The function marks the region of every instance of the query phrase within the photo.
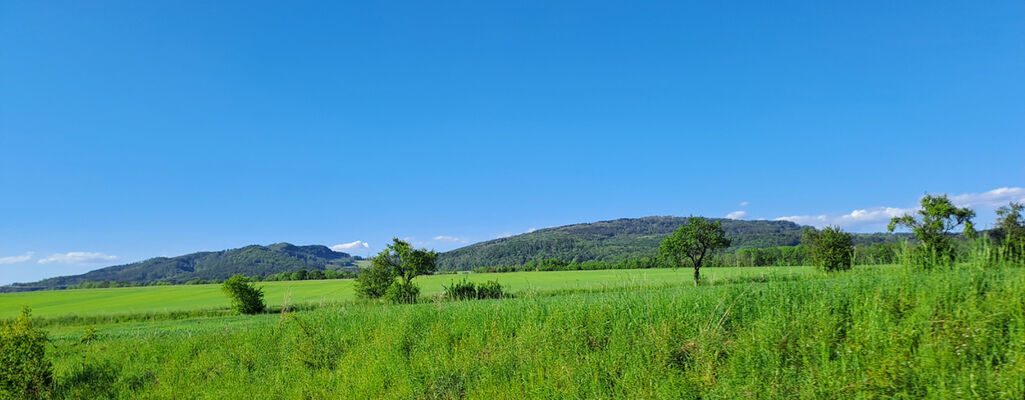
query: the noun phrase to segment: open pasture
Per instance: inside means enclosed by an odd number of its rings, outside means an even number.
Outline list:
[[[112,314],[147,313],[227,309],[228,301],[218,285],[181,285],[120,288],[28,292],[0,294],[0,318],[15,317],[23,306],[31,306],[34,316],[46,318],[68,315],[90,316]],[[441,293],[445,285],[465,278],[474,282],[497,280],[512,293],[535,291],[590,289],[605,287],[648,286],[667,284],[687,284],[693,272],[683,269],[637,269],[625,270],[527,272],[484,274],[446,274],[421,277],[417,279],[423,294],[428,296]],[[287,300],[290,304],[333,303],[356,300],[352,279],[261,282],[255,284],[263,288],[268,307],[281,307]],[[816,273],[811,267],[765,267],[761,268],[709,268],[702,270],[707,282],[775,275],[790,275]]]

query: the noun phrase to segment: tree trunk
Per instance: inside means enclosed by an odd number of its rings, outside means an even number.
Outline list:
[[[694,270],[694,283],[696,287],[697,285],[698,287],[700,278],[699,271],[700,267],[699,265],[695,265]]]

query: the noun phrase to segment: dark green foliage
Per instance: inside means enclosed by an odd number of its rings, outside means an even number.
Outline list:
[[[50,278],[36,283],[11,285],[7,290],[31,290],[68,288],[86,282],[132,282],[147,283],[161,281],[180,284],[195,280],[210,282],[222,280],[236,274],[267,276],[282,272],[290,273],[301,269],[310,270],[322,270],[348,268],[355,268],[355,261],[362,259],[345,253],[335,252],[324,246],[296,246],[285,242],[266,246],[254,245],[236,249],[213,252],[201,252],[171,258],[159,257],[137,263],[109,267],[96,270],[80,275]]]
[[[801,245],[797,246],[784,246],[764,248],[758,248],[742,249],[731,255],[725,255],[723,264],[733,266],[746,266],[750,267],[765,266],[796,266],[808,264],[808,250],[806,246]]]
[[[449,286],[445,286],[445,296],[453,300],[493,299],[501,298],[506,296],[500,283],[495,280],[488,281],[478,284],[469,281],[464,278],[461,282],[452,282]]]
[[[390,261],[379,256],[372,259],[371,266],[361,271],[357,276],[355,282],[355,288],[356,292],[360,297],[369,298],[377,298],[382,297],[387,289],[395,281],[395,277]]]
[[[415,303],[419,296],[419,287],[409,281],[402,279],[395,279],[385,292],[384,297],[387,300],[394,303],[408,304]]]
[[[854,251],[854,264],[862,265],[894,264],[900,261],[898,254],[904,244],[901,242],[892,241],[890,242],[879,242],[867,244],[855,244]],[[854,235],[855,243],[857,242],[858,235]]]
[[[21,315],[11,322],[2,322],[0,329],[0,399],[32,399],[45,398],[51,389],[52,381],[52,366],[46,355],[46,351],[49,341],[45,331],[33,326],[30,309],[26,307],[22,310]]]
[[[813,228],[806,228],[802,241],[808,248],[809,260],[815,265],[826,271],[840,271],[849,270],[852,266],[854,250],[852,235],[835,226],[829,226],[820,231]]]
[[[264,294],[261,288],[255,288],[244,275],[234,275],[222,284],[222,289],[231,301],[231,307],[238,312],[244,314],[256,314],[261,312],[266,308],[263,298]]]
[[[538,262],[548,259],[556,259],[576,263],[592,261],[614,264],[646,258],[652,259],[657,256],[660,243],[667,236],[686,223],[687,217],[658,217],[630,218],[541,229],[528,233],[482,242],[443,253],[439,256],[438,267],[442,270],[472,270],[491,267],[524,265],[532,261]],[[800,241],[801,226],[787,221],[746,221],[722,219],[712,219],[720,222],[727,235],[732,239],[730,251],[748,248],[798,245]]]
[[[996,210],[997,217],[996,226],[991,232],[991,236],[999,245],[1004,257],[1008,259],[1020,262],[1025,261],[1025,219],[1022,215],[1025,205],[1013,202]]]
[[[673,267],[678,268],[685,266],[688,262],[694,269],[694,280],[696,286],[700,280],[700,270],[706,258],[712,258],[718,250],[728,247],[732,241],[726,237],[720,221],[710,222],[706,219],[701,217],[691,217],[686,224],[678,228],[675,232],[664,239],[659,248],[659,255]]]
[[[411,282],[416,276],[435,273],[437,253],[432,250],[420,249],[415,249],[407,242],[394,238],[392,243],[372,259],[372,266],[358,274],[356,281],[356,291],[361,297],[374,298],[383,296],[390,301],[405,303],[415,302],[420,290]]]
[[[477,298],[477,291],[476,284],[465,279],[465,278],[461,281],[457,282],[453,282],[449,285],[444,287],[444,293],[446,297],[455,300],[469,300]]]
[[[922,244],[916,256],[920,259],[913,264],[929,267],[937,263],[948,263],[954,261],[956,248],[950,233],[955,228],[963,225],[963,235],[968,238],[976,236],[972,220],[976,214],[970,209],[957,207],[944,195],[939,196],[927,195],[920,200],[921,209],[917,211],[916,215],[906,215],[892,218],[888,226],[890,233],[899,227],[908,228]]]
[[[623,219],[542,229],[528,233],[474,244],[439,254],[438,265],[440,270],[507,271],[516,270],[559,270],[667,267],[657,260],[658,248],[662,240],[686,222],[686,217],[645,217],[633,219]],[[799,245],[802,232],[801,225],[786,221],[746,221],[721,219],[722,227],[731,241],[731,246],[725,249],[726,253],[735,254],[746,249],[767,248],[788,248]],[[875,243],[896,243],[911,235],[902,233],[854,234],[855,244],[869,246]],[[778,260],[764,261],[765,265],[801,265],[806,263]],[[566,265],[549,265],[545,260],[558,260]],[[746,265],[731,259],[727,262],[732,265]]]
[[[496,280],[489,280],[477,285],[477,299],[493,299],[502,298],[506,296],[500,283]]]

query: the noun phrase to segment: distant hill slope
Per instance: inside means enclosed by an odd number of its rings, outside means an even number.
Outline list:
[[[174,257],[159,257],[136,263],[103,268],[79,275],[56,277],[32,283],[14,285],[0,289],[13,290],[31,290],[64,288],[88,281],[163,282],[182,283],[195,279],[225,279],[235,274],[258,275],[264,276],[281,272],[303,269],[310,270],[340,269],[346,267],[353,267],[359,258],[345,253],[333,251],[327,247],[319,245],[297,246],[287,243],[280,243],[267,246],[253,245],[240,248],[213,252],[200,252]]]
[[[438,262],[439,270],[470,270],[480,267],[507,265],[521,265],[529,261],[556,258],[568,261],[596,261],[613,262],[655,256],[661,240],[687,221],[686,217],[654,216],[639,218],[629,218],[548,228],[514,236],[477,243],[440,254]],[[787,221],[712,219],[721,221],[726,234],[732,239],[732,246],[726,251],[731,252],[741,249],[799,245],[803,226]],[[855,243],[871,243],[897,240],[898,234],[855,234]]]

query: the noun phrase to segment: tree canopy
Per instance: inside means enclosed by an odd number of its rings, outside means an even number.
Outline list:
[[[959,226],[963,226],[963,232],[965,236],[970,238],[975,236],[974,226],[972,222],[976,212],[968,208],[960,208],[955,206],[946,195],[925,195],[920,202],[921,207],[914,215],[908,214],[892,218],[888,226],[888,231],[892,232],[899,227],[907,227],[922,243],[922,249],[926,258],[949,261],[954,258],[953,244],[950,237],[950,232]]]
[[[393,237],[393,242],[372,259],[372,266],[357,276],[356,289],[362,297],[375,298],[384,295],[403,301],[415,298],[418,291],[411,281],[417,276],[435,273],[436,267],[437,254],[434,250],[417,249],[406,242]],[[397,278],[402,282],[396,282]]]
[[[731,240],[726,237],[720,221],[710,222],[706,219],[701,217],[690,217],[687,223],[681,226],[661,242],[659,249],[659,255],[675,268],[682,267],[689,262],[694,269],[694,278],[696,286],[700,280],[700,269],[706,259],[714,255],[719,250],[730,246]]]

